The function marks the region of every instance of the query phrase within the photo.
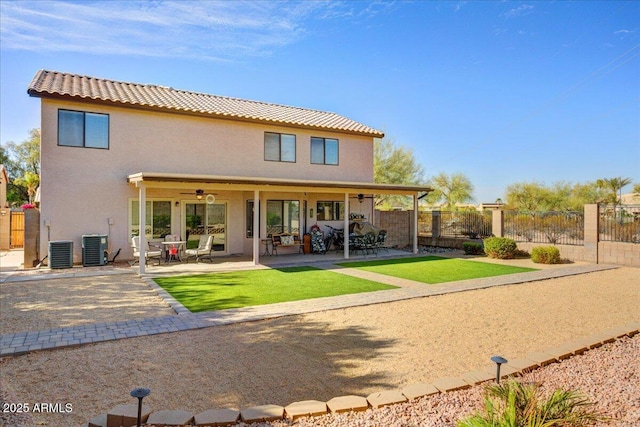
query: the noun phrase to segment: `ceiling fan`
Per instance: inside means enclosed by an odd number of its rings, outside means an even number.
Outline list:
[[[362,203],[364,199],[373,199],[376,197],[372,196],[365,196],[365,195],[361,193],[356,196],[351,197],[351,198],[358,199],[359,202]]]
[[[217,193],[208,193],[205,197],[205,193],[204,190],[200,189],[196,189],[195,192],[183,192],[179,194],[186,194],[191,195],[195,194],[197,200],[202,200],[203,198],[208,202],[206,203],[213,204],[215,201],[215,195],[217,195]]]

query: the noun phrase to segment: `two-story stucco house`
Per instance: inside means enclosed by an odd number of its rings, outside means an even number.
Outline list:
[[[81,261],[81,236],[87,234],[108,234],[110,251],[122,249],[121,258],[132,259],[131,238],[140,234],[140,223],[147,223],[141,240],[160,239],[169,233],[190,241],[205,233],[214,236],[214,254],[249,254],[258,263],[262,239],[275,232],[307,233],[312,225],[348,226],[350,213],[361,213],[369,218],[373,208],[371,199],[356,196],[378,194],[401,194],[414,196],[415,202],[427,189],[421,186],[373,184],[374,138],[384,137],[382,132],[334,113],[185,91],[162,86],[121,82],[58,72],[40,70],[28,87],[28,94],[41,99],[41,221],[40,252],[46,253],[49,240],[74,240],[74,261]]]

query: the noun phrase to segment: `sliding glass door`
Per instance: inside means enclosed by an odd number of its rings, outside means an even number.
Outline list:
[[[187,248],[193,248],[197,247],[200,236],[205,235],[210,235],[214,236],[212,249],[214,253],[223,254],[227,254],[227,208],[226,203],[217,203],[209,204],[202,202],[186,203],[183,228],[185,231],[185,237],[187,241]]]

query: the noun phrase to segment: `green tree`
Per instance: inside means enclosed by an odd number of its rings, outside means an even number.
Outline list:
[[[412,150],[401,146],[397,146],[391,139],[385,138],[383,139],[376,139],[374,143],[374,182],[378,183],[401,184],[408,185],[415,184],[419,185],[424,183],[423,173],[423,168],[416,159]],[[381,195],[376,197],[375,204],[378,209],[388,209],[399,206],[404,207],[410,206],[412,200],[405,196]]]
[[[472,201],[474,188],[470,180],[464,174],[460,173],[453,174],[449,176],[443,172],[430,179],[429,183],[433,190],[428,197],[429,204],[439,205],[446,210],[457,210],[457,204],[466,203]]]
[[[7,201],[13,205],[19,205],[28,201],[32,201],[32,197],[39,183],[40,161],[40,129],[35,128],[29,131],[29,138],[20,143],[16,143],[11,141],[7,142],[5,147],[0,147],[0,160],[6,167],[9,177],[9,182],[7,188]]]
[[[638,184],[634,184],[632,192],[637,195],[640,195],[640,183],[636,183]]]

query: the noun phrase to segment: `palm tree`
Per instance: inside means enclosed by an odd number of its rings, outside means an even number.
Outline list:
[[[26,172],[24,176],[20,178],[15,179],[14,182],[17,185],[24,187],[26,187],[29,199],[29,204],[33,203],[33,197],[35,194],[40,182],[38,174],[31,172]]]
[[[618,193],[623,187],[631,183],[633,181],[629,178],[623,178],[619,177],[617,178],[610,178],[598,179],[595,184],[600,188],[602,188],[610,193],[606,196],[605,202],[617,205],[620,201]]]

